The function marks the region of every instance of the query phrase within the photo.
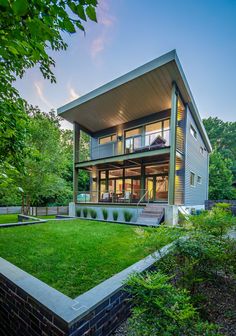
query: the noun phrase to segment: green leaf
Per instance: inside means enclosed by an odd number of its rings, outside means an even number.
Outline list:
[[[28,4],[27,0],[15,0],[12,5],[12,8],[15,14],[19,16],[23,16],[27,13],[28,9]]]
[[[9,7],[9,3],[8,0],[0,0],[0,6],[5,8]]]
[[[75,28],[73,24],[70,20],[70,19],[67,18],[63,20],[63,23],[64,29],[70,33],[75,33]]]
[[[83,6],[79,4],[76,8],[76,11],[78,15],[82,20],[86,21],[87,19],[84,11],[84,7]]]
[[[89,18],[93,21],[97,22],[97,19],[95,9],[93,6],[89,5],[86,9],[86,13]]]

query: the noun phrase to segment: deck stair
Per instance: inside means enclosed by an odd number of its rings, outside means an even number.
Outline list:
[[[147,204],[143,210],[138,216],[137,221],[137,223],[144,224],[152,226],[156,226],[160,224],[164,217],[164,208],[162,205],[156,204],[152,203],[154,204]]]

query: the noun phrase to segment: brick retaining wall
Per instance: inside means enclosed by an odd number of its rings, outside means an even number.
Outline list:
[[[128,295],[124,290],[124,282],[132,272],[142,272],[151,268],[156,261],[168,253],[171,244],[161,249],[160,253],[152,254],[105,281],[74,299],[68,297],[10,263],[0,257],[0,323],[1,327],[0,331],[0,335],[13,336],[76,336],[108,336],[129,316],[131,301],[127,300]]]

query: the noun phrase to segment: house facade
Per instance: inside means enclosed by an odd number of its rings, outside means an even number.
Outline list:
[[[208,197],[208,163],[211,146],[185,76],[175,50],[166,54],[87,94],[58,109],[59,115],[74,124],[74,203],[84,203],[104,206],[119,205],[132,206],[150,204],[164,204],[168,212],[172,212],[179,206],[200,208],[204,207],[204,202]],[[90,157],[81,161],[80,144],[81,131],[87,133],[90,137]],[[90,190],[82,191],[78,189],[78,173],[80,169],[87,170],[90,174]]]

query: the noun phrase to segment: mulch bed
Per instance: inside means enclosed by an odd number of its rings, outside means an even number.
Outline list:
[[[198,286],[198,292],[200,295],[205,297],[201,310],[199,311],[203,319],[207,319],[210,323],[211,322],[215,323],[221,326],[220,331],[223,335],[232,336],[236,336],[236,281],[231,279],[219,279],[218,277],[217,282],[205,283]]]
[[[228,336],[236,336],[236,281],[231,279],[227,279],[218,277],[217,281],[205,283],[199,285],[196,294],[202,297],[201,308],[199,312],[203,320],[207,320],[210,322],[220,325],[220,331],[223,335]],[[127,331],[128,327],[126,320],[111,336],[129,336]]]

